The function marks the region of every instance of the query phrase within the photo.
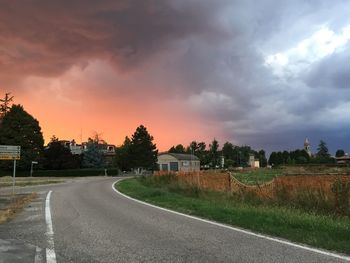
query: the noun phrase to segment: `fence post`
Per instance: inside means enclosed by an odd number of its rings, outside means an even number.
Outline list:
[[[231,175],[232,174],[228,173],[228,179],[229,185],[228,189],[231,194],[232,191],[232,187],[231,186],[232,184],[231,179]]]

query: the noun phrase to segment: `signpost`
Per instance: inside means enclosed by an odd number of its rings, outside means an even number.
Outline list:
[[[38,162],[36,161],[32,161],[31,164],[30,177],[34,176],[33,175],[33,165],[38,164]]]
[[[16,171],[16,160],[20,160],[20,154],[21,148],[22,147],[18,146],[0,145],[0,160],[12,160],[14,161],[13,172],[13,186],[12,193],[14,194],[15,181]]]

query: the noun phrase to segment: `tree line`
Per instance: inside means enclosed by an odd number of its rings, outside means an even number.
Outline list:
[[[306,164],[320,164],[335,163],[335,159],[330,155],[327,145],[325,141],[321,140],[319,143],[316,154],[310,155],[304,150],[286,151],[272,152],[269,159],[268,164],[275,166],[283,165]],[[337,149],[335,157],[341,157],[345,155],[345,151],[341,149]]]

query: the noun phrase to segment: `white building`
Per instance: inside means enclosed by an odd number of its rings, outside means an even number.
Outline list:
[[[252,154],[249,156],[249,166],[252,168],[260,168],[260,161],[254,158],[256,157]]]
[[[173,172],[180,171],[184,172],[199,171],[200,169],[200,161],[198,157],[194,155],[190,154],[165,153],[160,153],[158,156],[158,161],[157,161],[159,168],[160,171],[175,171]]]

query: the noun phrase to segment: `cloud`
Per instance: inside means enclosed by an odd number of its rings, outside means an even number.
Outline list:
[[[150,56],[164,50],[175,41],[191,36],[200,35],[204,36],[210,32],[216,32],[213,18],[220,4],[200,4],[196,1],[159,1],[147,0],[142,2],[133,0],[105,1],[73,1],[61,1],[45,2],[32,0],[25,3],[16,3],[12,1],[3,1],[0,13],[0,26],[1,30],[0,45],[0,70],[5,74],[31,74],[49,76],[56,76],[61,74],[73,65],[84,65],[91,59],[104,59],[110,61],[119,69],[127,70],[141,63],[145,63]]]
[[[348,15],[350,4],[343,1],[294,1],[284,2],[272,0],[262,2],[252,1],[167,0],[161,1],[152,0],[86,1],[28,1],[21,3],[3,0],[0,16],[0,82],[22,92],[38,89],[49,89],[56,99],[68,104],[77,99],[85,103],[93,103],[93,99],[111,102],[123,99],[129,103],[137,102],[146,105],[159,104],[159,112],[167,112],[167,105],[181,109],[181,113],[188,112],[192,119],[204,126],[217,127],[221,130],[222,138],[241,144],[253,144],[270,150],[285,147],[299,147],[305,136],[317,138],[324,136],[338,143],[345,138],[341,130],[350,128],[349,124],[343,116],[350,114],[348,102],[350,98],[349,88],[349,31],[350,19]],[[217,136],[218,129],[208,129],[204,132],[208,138]],[[180,111],[173,110],[174,118],[181,120]],[[89,101],[82,99],[86,93]]]

